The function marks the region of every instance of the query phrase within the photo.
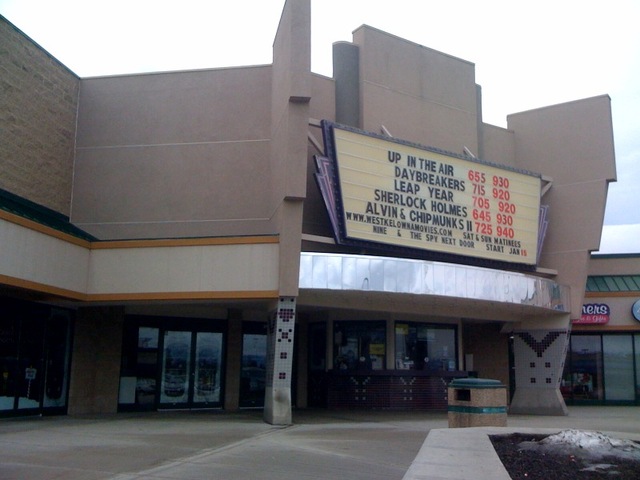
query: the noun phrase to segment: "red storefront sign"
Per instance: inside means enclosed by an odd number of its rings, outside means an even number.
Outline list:
[[[610,318],[610,307],[606,304],[587,304],[582,306],[582,313],[581,318],[577,320],[573,320],[572,324],[605,324],[609,322]]]

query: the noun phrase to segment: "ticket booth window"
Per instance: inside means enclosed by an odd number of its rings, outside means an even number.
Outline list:
[[[385,364],[386,346],[386,325],[384,321],[350,321],[346,322],[334,322],[334,369],[345,371],[385,370]]]
[[[408,322],[397,322],[395,326],[396,369],[411,369],[431,371],[454,371],[458,369],[456,342],[456,328],[452,326],[431,325]]]

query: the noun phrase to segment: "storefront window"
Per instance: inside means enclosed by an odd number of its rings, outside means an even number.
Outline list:
[[[4,318],[0,323],[0,410],[13,410],[15,401],[16,391],[17,362],[18,354],[18,322],[11,319]]]
[[[326,324],[323,322],[319,323],[314,323],[309,325],[309,369],[313,372],[323,372],[327,369],[326,362],[326,350],[327,346],[326,335]]]
[[[386,340],[386,325],[384,321],[377,321],[373,322],[334,322],[334,369],[347,371],[368,370],[385,370]]]
[[[67,311],[34,304],[8,301],[0,304],[0,411],[8,414],[19,409],[23,415],[26,410],[30,413],[64,413],[67,403],[71,318]]]
[[[132,325],[125,330],[124,345],[122,361],[122,375],[120,380],[119,403],[123,405],[134,405],[140,408],[154,408],[156,401],[156,385],[159,338],[159,329],[145,326],[137,327]]]
[[[200,404],[216,404],[221,402],[221,384],[222,346],[223,334],[216,332],[196,332],[195,349],[195,360],[193,365],[195,381],[193,397],[193,403]]]
[[[635,363],[635,371],[636,373],[635,378],[635,382],[636,400],[640,402],[640,335],[634,335],[634,341]]]
[[[568,400],[583,401],[587,400],[617,403],[630,403],[640,401],[640,336],[624,334],[596,334],[588,335],[572,335],[569,352],[565,366],[561,388],[564,397]]]
[[[258,408],[264,406],[265,389],[266,381],[267,341],[266,324],[261,323],[245,322],[243,326],[242,361],[242,367],[240,383],[240,407],[247,408],[255,407]]]
[[[404,322],[397,322],[395,326],[396,369],[412,369],[434,371],[458,371],[456,341],[456,327],[430,325]]]
[[[46,372],[45,385],[43,404],[44,408],[53,407],[65,407],[67,402],[68,382],[68,374],[71,342],[70,335],[70,319],[68,313],[64,311],[54,311],[48,323],[45,341],[45,368]]]
[[[184,322],[169,318],[143,317],[129,316],[125,325],[123,343],[119,397],[119,409],[124,411],[131,410],[144,410],[160,408],[219,408],[222,402],[223,358],[224,332],[209,331],[212,323],[192,320],[188,329],[183,329]]]
[[[601,335],[573,335],[571,338],[570,349],[561,386],[561,390],[564,396],[576,400],[603,400],[603,369],[601,339]]]
[[[605,387],[605,399],[608,401],[631,401],[635,400],[634,383],[633,348],[631,335],[603,335],[603,352]]]

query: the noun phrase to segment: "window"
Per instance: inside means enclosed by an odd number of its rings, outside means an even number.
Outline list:
[[[242,365],[240,383],[240,390],[239,405],[244,408],[249,407],[264,407],[266,376],[267,350],[267,340],[266,323],[244,322],[243,327],[242,360]]]
[[[385,370],[386,340],[386,323],[382,321],[354,321],[352,322],[334,322],[334,368],[343,371],[372,370]]]
[[[396,322],[395,329],[396,363],[396,369],[412,369],[434,371],[454,371],[458,369],[456,342],[457,335],[456,327],[405,322]]]
[[[605,399],[608,401],[635,401],[634,375],[632,337],[629,335],[603,335],[603,355],[605,386]]]
[[[570,398],[578,400],[603,400],[603,375],[602,358],[601,335],[571,335],[570,349],[565,366],[561,390],[565,398]]]

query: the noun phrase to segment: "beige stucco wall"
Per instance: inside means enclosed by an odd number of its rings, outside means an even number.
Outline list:
[[[3,254],[0,258],[0,282],[17,287],[29,289],[74,300],[89,301],[122,301],[134,299],[239,299],[274,298],[278,291],[279,255],[280,247],[277,237],[243,237],[222,241],[211,239],[165,242],[112,242],[92,243],[80,240],[14,216],[13,220],[0,218],[0,243],[3,247]]]
[[[72,222],[102,239],[129,238],[152,238],[268,234],[276,232],[272,219],[276,207],[271,199],[271,66],[82,79],[80,98]]]
[[[0,112],[0,187],[13,193],[68,216],[70,211],[73,161],[79,82],[78,77],[2,17],[0,17],[0,43],[2,50],[0,58]]]
[[[599,248],[608,184],[616,179],[614,149],[611,118],[611,102],[608,96],[604,95],[515,114],[508,117],[508,127],[514,134],[517,166],[552,178],[553,182],[551,189],[542,199],[542,203],[549,205],[549,226],[539,263],[543,267],[558,270],[557,281],[571,287],[572,292],[571,319],[580,317],[588,269],[590,252]]]
[[[353,33],[354,43],[360,47],[361,114],[362,126],[364,130],[380,133],[383,124],[394,137],[462,154],[465,146],[475,153],[478,148],[477,103],[474,65],[467,61],[430,49],[367,26],[362,26]]]
[[[216,295],[224,297],[225,293],[234,297],[250,296],[254,293],[278,291],[278,253],[279,247],[277,243],[264,243],[260,244],[218,245],[156,247],[152,245],[142,248],[116,248],[92,249],[87,277],[87,294],[99,296],[152,294],[157,293],[167,295]]]
[[[589,275],[640,275],[640,254],[630,255],[625,254],[603,255],[597,255],[592,256],[589,263]]]
[[[74,298],[82,297],[85,293],[90,255],[87,242],[80,242],[87,245],[77,244],[5,219],[0,219],[0,243],[2,250],[0,257],[0,277],[3,283],[30,288],[42,288],[51,293],[56,293]]]
[[[477,156],[487,161],[515,167],[515,140],[513,132],[507,129],[483,123],[481,128],[482,136],[482,150],[478,152]]]

